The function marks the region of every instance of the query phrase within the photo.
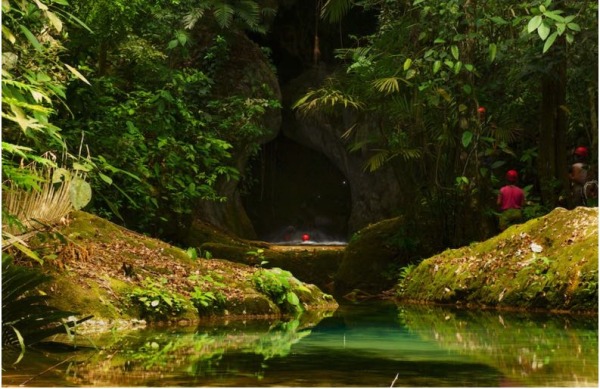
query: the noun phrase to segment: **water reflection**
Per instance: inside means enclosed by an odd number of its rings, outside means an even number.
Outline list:
[[[429,306],[404,308],[399,310],[399,317],[403,325],[422,339],[435,342],[445,349],[459,354],[473,356],[482,361],[503,371],[507,376],[528,386],[598,386],[598,316],[576,316],[560,314],[547,314],[509,313],[492,311],[486,312],[442,308]]]
[[[391,386],[461,386],[598,386],[597,318],[556,315],[531,315],[488,312],[460,311],[428,307],[399,307],[389,304],[341,306],[333,316],[285,321],[255,320],[207,323],[195,328],[166,328],[108,335],[111,339],[95,340],[100,344],[109,345],[100,350],[83,349],[74,354],[52,352],[28,353],[16,370],[5,366],[2,382],[6,385],[18,385],[29,379],[26,386],[303,386]]]

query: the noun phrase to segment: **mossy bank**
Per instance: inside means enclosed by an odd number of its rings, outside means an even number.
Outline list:
[[[597,311],[598,305],[598,209],[580,207],[571,211],[561,208],[557,208],[545,216],[511,227],[489,240],[458,249],[448,250],[421,262],[418,266],[406,267],[397,286],[397,293],[401,300],[418,302],[452,304],[474,307],[485,307],[577,311]]]
[[[53,281],[45,285],[44,292],[52,296],[51,304],[62,309],[79,312],[83,315],[94,315],[95,319],[122,320],[145,319],[152,322],[182,322],[189,323],[215,316],[271,316],[291,315],[306,311],[333,310],[338,306],[334,299],[314,285],[301,282],[290,273],[280,269],[267,269],[235,263],[221,259],[192,258],[186,251],[157,240],[133,232],[85,212],[74,212],[66,225],[57,228],[57,233],[39,235],[29,243],[44,261],[43,270],[53,276]]]

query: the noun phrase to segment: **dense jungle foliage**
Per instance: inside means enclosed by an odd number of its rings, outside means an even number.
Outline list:
[[[566,167],[572,162],[570,153],[578,144],[597,149],[597,3],[588,1],[368,1],[330,0],[325,7],[325,18],[335,22],[343,18],[350,7],[359,6],[378,15],[378,27],[372,35],[355,37],[355,46],[337,50],[337,59],[344,64],[323,86],[310,91],[296,103],[296,109],[312,118],[342,122],[350,150],[363,153],[368,157],[367,170],[373,171],[385,165],[393,165],[397,178],[410,201],[400,212],[417,219],[427,218],[439,222],[439,230],[431,232],[449,246],[457,246],[495,233],[495,191],[504,183],[504,173],[509,169],[518,169],[528,201],[524,216],[530,218],[544,214],[558,205],[570,208]]]
[[[310,26],[316,39],[326,23],[337,24],[346,46],[335,51],[337,71],[319,88],[309,91],[296,105],[297,110],[321,121],[345,117],[340,132],[350,151],[368,154],[367,170],[375,170],[386,164],[393,166],[412,202],[399,211],[439,221],[441,240],[452,246],[487,234],[494,209],[491,201],[507,167],[519,170],[529,201],[528,216],[539,215],[562,203],[568,188],[565,172],[571,148],[582,144],[597,149],[597,2],[588,1],[517,0],[511,1],[427,1],[331,0],[307,3],[322,19]],[[236,54],[228,49],[240,30],[254,36],[266,35],[278,9],[291,3],[270,1],[190,0],[88,0],[69,3],[65,0],[3,1],[3,129],[2,158],[3,190],[12,186],[34,191],[45,178],[36,168],[62,166],[84,173],[94,192],[87,210],[133,228],[159,237],[176,223],[185,224],[195,200],[227,201],[214,187],[218,179],[238,180],[243,174],[231,164],[232,142],[242,137],[255,153],[261,146],[256,140],[264,131],[257,120],[280,103],[267,91],[252,98],[213,88],[225,61]],[[371,36],[344,36],[344,19],[351,11],[376,16],[377,24]],[[3,211],[3,225],[12,221],[9,213]]]

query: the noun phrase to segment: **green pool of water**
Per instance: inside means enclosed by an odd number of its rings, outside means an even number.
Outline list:
[[[506,312],[453,310],[436,307],[397,306],[393,304],[364,303],[343,306],[329,317],[308,321],[300,319],[287,321],[237,320],[213,322],[190,328],[166,327],[127,332],[115,332],[93,341],[98,348],[80,347],[76,352],[53,350],[30,351],[13,367],[10,353],[3,353],[3,385],[46,386],[129,386],[194,386],[257,387],[269,386],[322,387],[356,386],[367,387],[442,387],[494,387],[503,386],[536,387],[542,386],[565,387],[598,386],[598,316],[539,315]],[[80,338],[79,344],[90,346],[90,342]]]

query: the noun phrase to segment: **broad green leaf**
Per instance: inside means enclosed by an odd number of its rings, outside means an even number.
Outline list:
[[[544,15],[545,16],[558,22],[563,23],[565,19],[561,16],[555,11],[547,11],[543,13]]]
[[[463,85],[463,91],[466,93],[464,94],[470,95],[472,91],[472,89],[471,85],[467,84]]]
[[[559,35],[562,35],[566,29],[566,24],[562,23],[556,23],[556,25],[557,31]]]
[[[436,74],[440,69],[442,64],[441,61],[437,60],[436,60],[433,65],[433,74]]]
[[[580,26],[576,23],[568,23],[567,26],[570,29],[574,31],[581,31],[581,30]]]
[[[451,46],[451,52],[454,59],[458,60],[459,58],[459,50],[457,46],[456,45],[452,45],[454,46]]]
[[[459,73],[462,67],[462,63],[463,62],[460,61],[456,62],[456,63],[454,67],[454,73],[457,74]]]
[[[495,16],[490,19],[495,23],[499,25],[504,25],[509,23],[501,17],[497,16]]]
[[[497,52],[497,48],[496,44],[492,43],[491,43],[488,50],[489,52],[489,56],[490,62],[494,62]]]
[[[91,85],[87,79],[76,69],[65,63],[65,67],[78,78],[86,83],[86,84]]]
[[[410,67],[412,63],[412,60],[409,58],[408,57],[405,61],[403,67],[405,72],[406,71],[407,71]]]
[[[18,25],[21,30],[25,35],[27,39],[38,52],[42,52],[43,51],[43,47],[38,40],[28,28],[22,25]]]
[[[440,38],[436,38],[434,41],[434,43],[438,44],[442,44],[446,42],[444,39]]]
[[[469,131],[465,131],[462,135],[462,145],[466,148],[469,146],[473,138],[473,133]]]
[[[542,40],[546,40],[550,32],[550,28],[544,23],[541,23],[538,28],[537,30],[538,34]]]
[[[293,292],[288,292],[286,296],[286,298],[289,304],[290,304],[293,306],[299,307],[300,303],[298,296]]]
[[[76,210],[79,210],[86,206],[90,201],[92,196],[92,192],[91,187],[86,181],[80,178],[76,177],[71,181],[70,190],[70,196],[71,202]]]
[[[501,161],[496,161],[492,164],[491,168],[494,169],[496,169],[506,164],[506,161],[499,160]]]
[[[549,36],[544,45],[543,49],[543,53],[546,53],[550,48],[556,39],[559,33],[555,32]]]
[[[113,181],[110,177],[102,173],[99,173],[99,177],[105,182],[109,185],[112,185]]]
[[[543,20],[541,16],[542,15],[536,15],[529,21],[527,29],[528,31],[528,33],[532,33],[534,31],[541,25]]]
[[[475,67],[471,64],[465,64],[464,66],[466,67],[464,68],[470,72],[473,72],[474,68]]]
[[[177,47],[178,43],[178,40],[174,39],[176,40],[172,40],[168,43],[167,48],[168,49],[172,49],[176,47]]]

